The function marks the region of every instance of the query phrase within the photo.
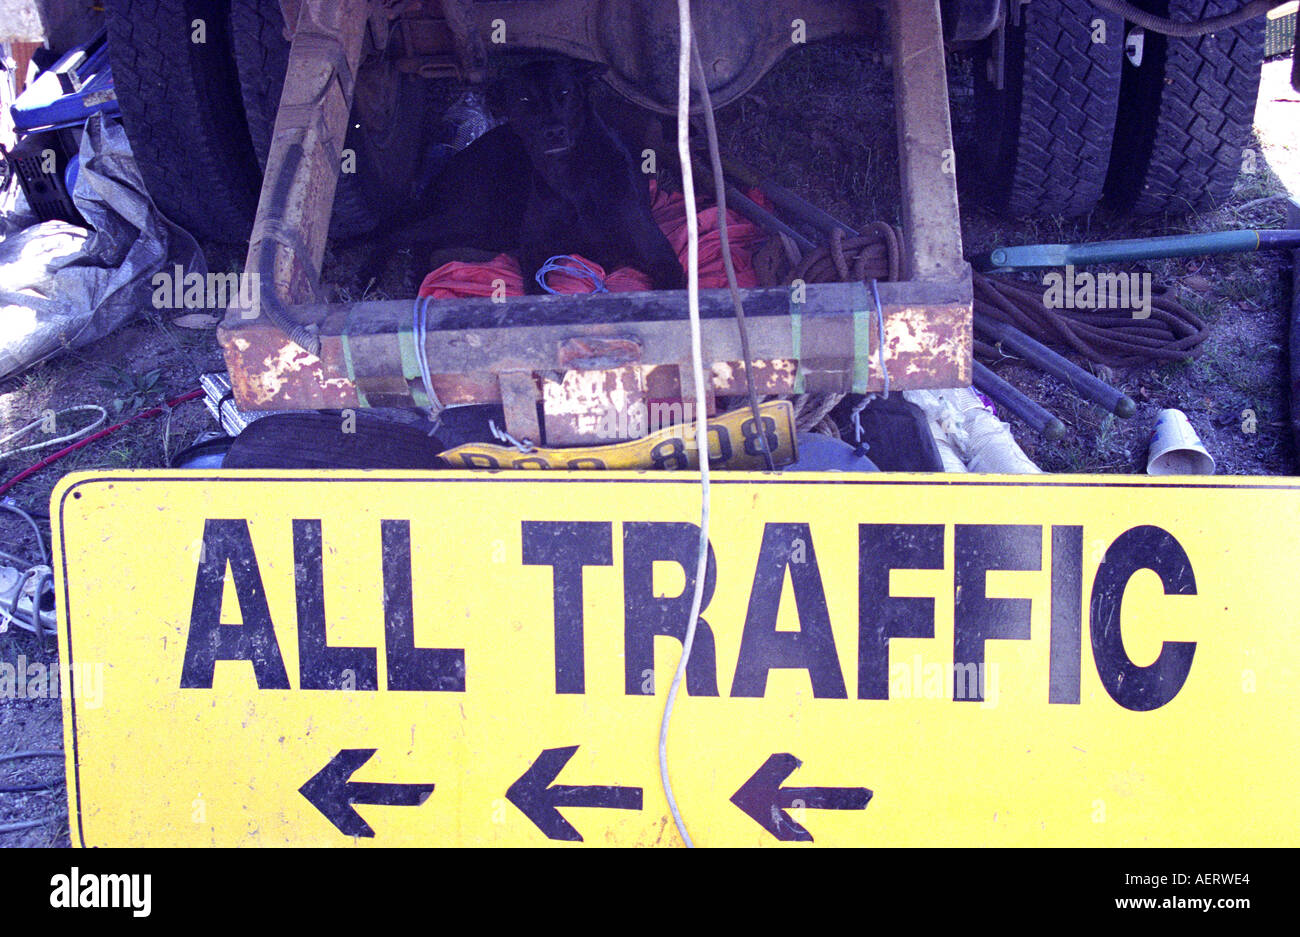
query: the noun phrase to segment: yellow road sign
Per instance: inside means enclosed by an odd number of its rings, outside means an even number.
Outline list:
[[[690,609],[700,492],[691,474],[131,472],[71,475],[53,493],[62,659],[71,681],[63,693],[72,840],[81,845],[379,844],[678,844],[657,776],[658,723]],[[1300,579],[1300,479],[1150,479],[1083,477],[718,475],[713,482],[711,565],[697,642],[672,725],[668,755],[676,796],[695,842],[706,846],[807,842],[837,845],[1296,845],[1300,651],[1294,590]]]

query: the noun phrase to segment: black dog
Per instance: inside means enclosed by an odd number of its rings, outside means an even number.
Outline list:
[[[421,248],[420,258],[435,249],[457,247],[514,253],[519,259],[527,293],[544,292],[533,276],[550,256],[577,253],[601,265],[608,272],[626,264],[648,275],[655,289],[681,288],[684,275],[674,250],[651,216],[648,181],[631,154],[593,109],[589,96],[590,84],[603,67],[568,59],[545,59],[514,68],[488,88],[489,108],[506,121],[451,157],[432,187],[432,213],[388,238],[385,243],[413,242]]]

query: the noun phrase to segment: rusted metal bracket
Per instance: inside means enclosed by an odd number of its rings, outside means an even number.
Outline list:
[[[319,338],[283,307],[319,298],[319,272],[325,249],[330,218],[369,9],[367,0],[305,0],[300,6],[245,268],[258,286],[254,307],[230,312],[246,322],[269,319],[307,352],[318,351]]]

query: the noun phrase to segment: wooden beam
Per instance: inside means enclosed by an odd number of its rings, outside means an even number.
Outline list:
[[[909,277],[922,280],[969,277],[969,269],[963,258],[956,181],[955,159],[950,122],[945,55],[938,0],[890,0],[889,11],[899,150],[899,168],[902,193],[902,218],[909,259]]]

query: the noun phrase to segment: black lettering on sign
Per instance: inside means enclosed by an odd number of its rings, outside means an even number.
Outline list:
[[[834,639],[809,525],[801,523],[765,523],[731,693],[731,697],[763,697],[770,669],[807,669],[815,698],[846,698],[847,694]],[[797,632],[776,630],[779,607],[787,568],[790,576],[800,628]]]
[[[1051,616],[1049,682],[1049,703],[1080,704],[1081,630],[1082,608],[1082,526],[1053,526],[1051,549]]]
[[[1154,663],[1140,668],[1128,656],[1123,643],[1121,617],[1123,595],[1131,577],[1137,570],[1150,569],[1160,577],[1166,595],[1197,595],[1194,573],[1189,558],[1180,543],[1171,534],[1158,527],[1145,525],[1128,529],[1110,545],[1094,579],[1091,597],[1090,634],[1095,663],[1103,686],[1115,701],[1129,710],[1148,711],[1161,707],[1174,698],[1187,680],[1197,642],[1163,642],[1161,651]]]
[[[410,536],[410,522],[406,520],[381,520],[384,613],[387,663],[387,688],[392,690],[461,692],[465,690],[465,661],[463,649],[417,648],[414,643],[414,633]]]
[[[612,566],[612,524],[605,522],[566,522],[522,521],[522,560],[525,565],[553,566],[553,596],[556,693],[582,694],[585,690],[583,585],[583,567],[597,565]]]
[[[926,597],[893,597],[888,593],[891,569],[942,569],[944,565],[944,525],[859,524],[859,636],[858,699],[888,699],[889,642],[892,637],[934,638],[934,599]]]
[[[246,521],[242,519],[207,519],[204,526],[202,559],[197,570],[190,623],[180,681],[180,688],[212,688],[215,664],[219,660],[243,660],[251,662],[259,689],[290,689],[287,673],[274,631],[264,589]],[[243,624],[235,625],[221,624],[222,600],[227,565],[230,570]]]
[[[654,694],[654,638],[658,635],[668,636],[684,642],[693,598],[700,532],[696,525],[677,522],[625,522],[623,526],[625,630],[625,692],[629,695]],[[701,616],[698,622],[692,654],[687,666],[686,684],[691,696],[717,696],[715,641],[711,629]],[[656,598],[653,587],[653,566],[656,561],[673,562],[681,566],[686,576],[681,595],[671,598]],[[716,563],[713,551],[709,544],[701,610],[702,614],[713,595],[716,578]]]
[[[1041,569],[1042,529],[1036,525],[955,525],[954,700],[983,701],[985,681],[985,642],[992,639],[1025,640],[1030,638],[1030,598],[989,598],[986,594],[986,573],[990,570],[1019,570],[1036,571]]]
[[[354,690],[378,690],[376,653],[374,648],[332,647],[328,644],[324,604],[322,530],[321,520],[296,518],[292,523],[295,563],[295,582],[298,622],[298,640],[301,689],[338,690],[350,682]],[[345,672],[351,672],[351,682]]]

